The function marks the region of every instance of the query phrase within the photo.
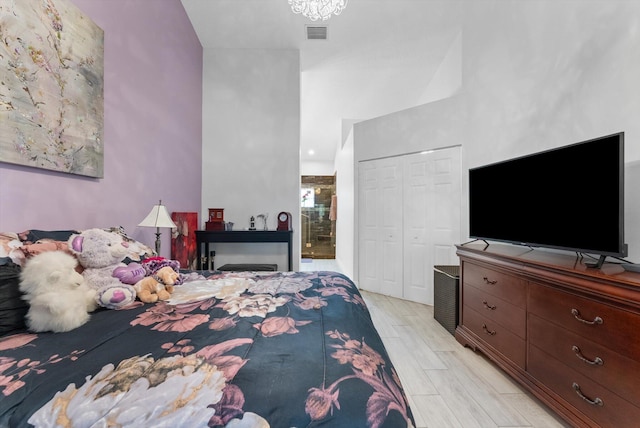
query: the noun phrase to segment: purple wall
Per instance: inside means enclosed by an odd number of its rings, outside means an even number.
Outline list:
[[[155,239],[154,230],[136,227],[160,198],[171,211],[200,211],[201,200],[202,104],[202,47],[179,0],[71,0],[74,4],[105,31],[104,179],[95,179],[0,163],[0,231],[19,232],[30,228],[47,229],[81,229],[93,227],[123,226],[129,235],[152,246]],[[162,256],[169,257],[169,230],[163,230]]]

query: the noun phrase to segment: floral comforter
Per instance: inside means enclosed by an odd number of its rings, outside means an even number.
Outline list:
[[[68,333],[20,333],[0,339],[0,426],[129,427],[205,427],[412,427],[413,419],[399,380],[372,322],[365,304],[355,285],[345,276],[332,272],[300,272],[206,273],[207,277],[195,272],[187,275],[187,281],[176,289],[170,301],[153,304],[137,303],[122,311],[98,310],[88,323]]]

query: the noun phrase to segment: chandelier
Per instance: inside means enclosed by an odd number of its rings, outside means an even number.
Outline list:
[[[293,12],[297,14],[301,14],[313,21],[321,20],[324,21],[328,20],[332,14],[338,15],[345,9],[348,0],[288,0]]]

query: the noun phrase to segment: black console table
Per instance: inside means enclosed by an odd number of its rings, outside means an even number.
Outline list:
[[[202,243],[205,247],[205,253],[208,259],[210,252],[210,243],[215,243],[219,242],[228,243],[287,243],[288,249],[288,270],[292,271],[292,237],[293,231],[261,230],[249,231],[245,230],[239,231],[214,231],[196,230],[197,259],[201,269],[206,269],[202,262]]]

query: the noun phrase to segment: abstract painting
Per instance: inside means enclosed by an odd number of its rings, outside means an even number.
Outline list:
[[[197,265],[196,261],[197,255],[196,238],[195,234],[198,224],[198,217],[197,212],[172,212],[171,217],[177,227],[172,231],[171,248],[171,259],[180,261],[180,266],[185,269],[197,269]]]
[[[1,0],[0,5],[0,161],[10,163],[99,178],[103,177],[104,73],[104,31],[68,0]]]

